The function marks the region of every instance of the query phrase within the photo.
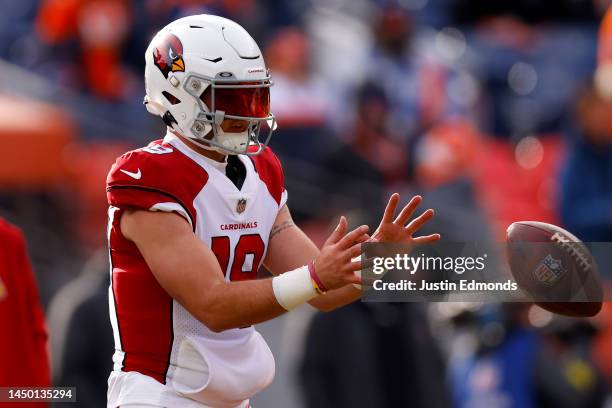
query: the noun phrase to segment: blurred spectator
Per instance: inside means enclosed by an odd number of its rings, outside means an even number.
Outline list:
[[[518,303],[500,307],[488,306],[477,312],[478,323],[475,329],[477,344],[470,354],[456,356],[451,355],[451,380],[455,407],[506,407],[527,408],[536,407],[534,384],[534,360],[539,342],[536,332],[526,324],[527,306]]]
[[[79,393],[75,407],[101,407],[106,405],[107,382],[108,374],[112,369],[112,354],[114,350],[113,336],[108,313],[108,251],[100,250],[87,262],[80,275],[57,292],[49,307],[48,321],[51,332],[51,348],[53,359],[53,371],[54,385],[76,387]]]
[[[270,41],[265,51],[266,62],[273,75],[274,81],[274,87],[271,93],[271,109],[284,128],[303,127],[313,126],[318,127],[324,125],[328,111],[325,84],[312,73],[310,42],[305,33],[296,27],[287,27],[278,31]]]
[[[462,119],[458,118],[434,127],[417,142],[413,157],[415,164],[415,180],[424,198],[423,207],[436,209],[436,216],[426,225],[423,233],[438,232],[442,234],[442,239],[448,242],[477,241],[484,243],[491,241],[492,233],[486,216],[476,193],[474,174],[477,160],[483,152],[481,137],[470,123]],[[492,247],[488,252],[494,254]]]
[[[410,14],[403,7],[386,5],[380,12],[373,25],[374,44],[369,57],[365,63],[366,77],[369,81],[380,85],[389,101],[390,113],[388,117],[389,127],[398,136],[404,139],[414,137],[445,117],[453,109],[448,98],[447,82],[449,73],[432,55],[432,42],[422,37]]]
[[[605,380],[598,364],[591,353],[593,341],[596,331],[594,327],[588,320],[567,318],[560,316],[554,316],[549,324],[543,327],[542,332],[543,341],[536,360],[535,377],[538,405],[544,408],[552,407],[557,408],[591,407],[595,408],[605,406],[606,395],[609,391],[609,385]]]
[[[292,20],[291,7],[275,5],[269,7],[253,0],[146,0],[42,0],[36,19],[36,29],[43,43],[50,47],[47,53],[59,82],[75,89],[83,89],[104,100],[123,101],[135,93],[140,94],[142,88],[140,81],[143,64],[142,53],[150,39],[158,29],[173,20],[184,16],[203,13],[223,15],[243,24],[248,31],[263,37],[270,29],[269,21],[287,22]],[[48,75],[50,70],[47,65],[45,70]],[[275,18],[283,14],[285,19]]]
[[[47,331],[45,326],[44,315],[39,299],[38,292],[28,256],[24,239],[21,230],[0,218],[0,322],[3,333],[0,337],[0,386],[25,387],[50,387],[50,370],[47,349]],[[23,404],[24,407],[34,407],[47,406],[47,404]]]
[[[612,241],[612,130],[610,116],[612,109],[612,103],[603,99],[599,93],[593,86],[589,85],[578,97],[576,113],[578,126],[575,139],[571,141],[569,156],[561,174],[560,215],[564,225],[581,239],[587,241]]]
[[[54,46],[69,46],[64,49],[74,56],[72,60],[61,54],[54,58],[61,78],[76,86],[82,85],[94,95],[103,99],[122,100],[135,91],[138,86],[133,73],[125,67],[122,58],[122,47],[127,38],[132,20],[128,0],[43,0],[37,19],[37,29],[43,41]]]
[[[34,24],[44,51],[33,68],[51,81],[45,84],[46,90],[36,89],[37,95],[44,91],[48,93],[45,97],[68,108],[73,112],[83,138],[108,138],[132,139],[139,143],[153,132],[159,131],[159,124],[146,111],[142,105],[143,76],[142,69],[144,61],[143,52],[155,29],[149,26],[150,19],[140,1],[118,0],[42,0]],[[135,36],[135,30],[142,30]]]
[[[606,386],[599,371],[588,352],[593,333],[587,324],[575,319],[555,318],[551,321],[551,315],[534,307],[524,303],[510,303],[497,308],[485,308],[477,314],[480,316],[477,331],[477,346],[472,353],[455,358],[452,367],[452,379],[455,406],[460,407],[484,407],[488,406],[526,408],[532,407],[579,408],[602,407],[605,398]],[[530,318],[539,321],[539,325],[547,324],[545,331],[539,331],[530,326]]]
[[[387,120],[390,110],[390,104],[384,92],[374,84],[369,83],[363,85],[356,96],[357,112],[354,124],[345,137],[330,148],[328,153],[321,162],[320,179],[319,184],[325,192],[327,198],[321,215],[333,216],[337,212],[354,210],[352,222],[373,225],[379,220],[373,218],[382,211],[386,189],[399,188],[406,182],[408,171],[406,144],[390,137],[387,126]]]
[[[310,41],[302,30],[296,27],[287,27],[278,31],[270,41],[265,51],[265,58],[273,76],[274,86],[271,92],[271,109],[278,121],[279,127],[274,138],[274,148],[280,155],[315,163],[320,153],[321,144],[328,136],[326,126],[327,117],[330,109],[324,82],[312,72]]]
[[[452,182],[457,179],[470,178],[475,170],[475,161],[482,152],[480,149],[481,143],[479,134],[470,123],[460,118],[435,126],[419,140],[414,153],[415,169],[415,175],[420,185],[425,188],[430,189]]]
[[[276,32],[264,50],[266,61],[273,75],[274,86],[271,91],[271,109],[280,125],[271,143],[275,151],[285,163],[285,177],[292,186],[292,213],[297,222],[312,218],[316,215],[309,203],[312,192],[310,186],[317,182],[316,178],[319,158],[326,153],[325,146],[333,141],[327,126],[327,121],[330,109],[329,97],[324,81],[313,72],[310,40],[299,27],[285,27]]]
[[[484,128],[486,132],[498,137],[519,139],[525,136],[563,131],[568,125],[567,114],[571,107],[573,97],[581,80],[591,75],[595,59],[595,49],[593,41],[593,32],[569,26],[544,28],[537,26],[531,26],[513,17],[499,17],[484,22],[476,28],[476,35],[472,44],[478,57],[478,78],[483,83],[485,91],[483,98],[488,103],[482,108],[487,112],[484,116]]]
[[[308,334],[300,373],[307,406],[313,408],[335,408],[340,407],[363,408],[425,407],[429,408],[446,407],[450,405],[445,380],[445,370],[443,361],[429,330],[421,304],[413,303],[367,303],[357,302],[330,313],[319,313],[314,317]]]
[[[63,354],[62,371],[56,384],[75,387],[79,390],[78,403],[74,406],[84,408],[102,406],[106,403],[106,399],[108,372],[112,371],[112,355],[114,351],[112,332],[108,318],[108,282],[100,284],[97,292],[87,299],[75,310],[67,327],[65,349]]]

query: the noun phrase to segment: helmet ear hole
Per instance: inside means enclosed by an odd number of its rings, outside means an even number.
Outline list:
[[[171,111],[166,111],[164,115],[163,114],[162,119],[167,126],[172,128],[174,124],[178,124],[178,123],[174,117],[170,112]]]
[[[162,95],[173,105],[175,105],[181,103],[180,99],[170,93],[166,91],[162,91]]]

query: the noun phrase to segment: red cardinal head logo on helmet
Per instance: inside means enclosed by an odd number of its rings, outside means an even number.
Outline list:
[[[154,48],[153,55],[153,59],[155,64],[161,71],[165,78],[168,78],[168,74],[171,72],[185,72],[185,65],[183,59],[183,47],[181,41],[174,34],[166,34],[159,42],[157,46]]]

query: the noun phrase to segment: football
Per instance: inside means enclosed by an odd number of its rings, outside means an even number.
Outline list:
[[[519,287],[539,306],[551,312],[562,315],[576,317],[587,317],[596,315],[602,307],[602,286],[596,262],[587,247],[571,233],[555,225],[533,221],[520,221],[510,225],[507,230],[506,241],[507,257],[511,272]]]

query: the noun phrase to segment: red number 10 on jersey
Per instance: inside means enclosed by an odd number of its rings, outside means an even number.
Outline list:
[[[231,281],[238,281],[243,280],[256,279],[258,267],[261,261],[265,249],[265,245],[259,234],[241,235],[234,250],[234,255],[229,277]],[[225,274],[227,270],[230,256],[230,238],[227,236],[212,237],[211,248]],[[250,270],[243,270],[243,268],[246,258],[250,253],[253,257]]]

